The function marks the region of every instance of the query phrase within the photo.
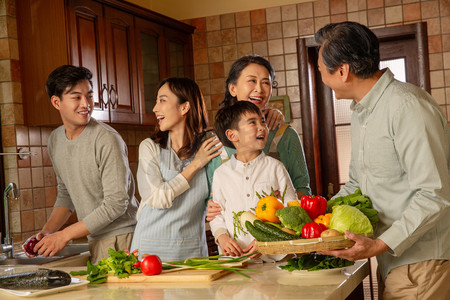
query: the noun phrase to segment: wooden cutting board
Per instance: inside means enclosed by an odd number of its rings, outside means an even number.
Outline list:
[[[150,283],[173,282],[208,282],[213,281],[231,272],[227,270],[205,270],[183,269],[185,270],[173,271],[163,271],[160,275],[147,276],[143,274],[133,274],[126,278],[119,278],[116,276],[108,276],[106,283]],[[87,275],[83,276],[71,276],[82,279],[86,279]]]

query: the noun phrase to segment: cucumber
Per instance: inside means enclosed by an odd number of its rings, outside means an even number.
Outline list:
[[[298,239],[301,237],[294,235],[293,235],[283,231],[275,226],[263,223],[261,220],[254,220],[253,224],[255,228],[260,230],[269,234],[275,238],[280,241],[283,240],[289,240]]]
[[[250,234],[258,241],[265,242],[274,241],[278,241],[279,239],[267,233],[256,228],[254,227],[256,226],[252,225],[250,221],[246,221],[245,224],[245,226]]]

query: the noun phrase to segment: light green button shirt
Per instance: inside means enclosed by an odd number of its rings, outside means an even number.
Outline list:
[[[351,107],[353,111],[351,125],[352,150],[349,181],[336,197],[352,193],[359,187],[363,193],[371,198],[375,209],[379,211],[380,220],[375,229],[375,236],[384,241],[392,250],[378,256],[378,262],[384,279],[391,269],[403,265],[433,259],[450,259],[450,133],[447,120],[436,103],[428,93],[414,85],[395,80],[390,70],[385,68],[384,73],[367,95],[359,103],[353,102]]]

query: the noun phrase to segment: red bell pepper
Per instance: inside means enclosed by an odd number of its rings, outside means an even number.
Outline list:
[[[302,237],[307,239],[316,238],[320,237],[321,233],[326,229],[324,225],[318,223],[312,222],[305,224],[302,229],[302,233],[301,235]]]
[[[305,209],[311,219],[312,220],[313,220],[319,216],[325,214],[327,207],[327,201],[324,197],[320,196],[315,196],[311,195],[313,196],[304,196],[302,197],[300,202],[300,206]]]

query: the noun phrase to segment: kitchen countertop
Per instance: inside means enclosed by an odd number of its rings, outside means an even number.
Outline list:
[[[249,264],[247,269],[262,270],[263,273],[246,272],[252,277],[249,279],[237,274],[231,273],[211,282],[173,283],[134,283],[130,284],[114,283],[105,283],[98,285],[87,285],[61,294],[47,295],[44,299],[59,299],[63,297],[67,299],[150,299],[154,300],[167,299],[249,299],[345,299],[362,281],[369,274],[370,268],[367,260],[356,261],[354,266],[348,267],[342,272],[317,276],[297,274],[278,269],[277,265],[284,265],[285,262],[279,263]],[[61,267],[56,268],[67,271],[86,269],[84,267]],[[6,296],[2,294],[2,300],[21,298],[14,296]]]

